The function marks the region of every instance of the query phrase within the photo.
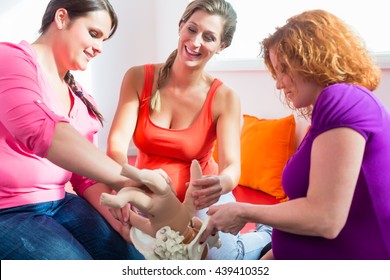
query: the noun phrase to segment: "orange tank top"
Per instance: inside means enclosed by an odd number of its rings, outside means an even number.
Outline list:
[[[154,71],[154,65],[148,63],[145,67],[144,85],[141,98],[137,123],[133,138],[133,141],[138,150],[138,154],[136,164],[137,168],[158,169],[160,168],[168,174],[173,183],[180,201],[184,201],[185,193],[187,188],[185,184],[189,182],[190,176],[189,172],[191,163],[193,159],[197,159],[201,165],[204,175],[218,174],[218,166],[212,156],[214,144],[216,137],[216,127],[212,117],[212,105],[217,88],[223,83],[219,79],[214,79],[200,113],[196,120],[187,128],[183,129],[169,129],[160,127],[156,125],[151,121],[150,116],[149,102],[153,85]]]

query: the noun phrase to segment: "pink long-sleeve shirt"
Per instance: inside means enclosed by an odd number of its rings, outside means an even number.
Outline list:
[[[90,115],[84,103],[69,89],[73,98],[71,112],[65,112],[61,103],[45,76],[37,61],[36,54],[29,43],[23,41],[19,44],[0,43],[0,209],[41,202],[58,200],[64,197],[65,191],[65,184],[70,181],[77,194],[82,195],[84,190],[96,182],[58,167],[45,158],[51,143],[55,127],[58,122],[66,122],[71,125],[90,141],[96,144],[99,122]],[[87,96],[93,103],[92,96]]]

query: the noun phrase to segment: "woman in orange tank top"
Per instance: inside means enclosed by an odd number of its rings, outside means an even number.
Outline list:
[[[240,100],[234,91],[205,71],[206,64],[214,55],[230,45],[236,28],[236,13],[230,4],[224,0],[196,0],[189,3],[179,23],[179,40],[177,49],[170,55],[165,63],[161,64],[136,66],[129,69],[123,78],[120,99],[108,139],[108,155],[121,164],[126,163],[129,144],[132,139],[138,150],[136,166],[141,169],[162,169],[167,173],[172,181],[179,199],[183,200],[189,181],[191,161],[195,159],[200,163],[204,177],[191,183],[200,189],[193,192],[198,217],[205,220],[208,206],[235,201],[231,192],[238,183],[240,175],[240,121],[241,117]],[[264,246],[271,241],[271,228],[264,226],[258,226],[263,230],[242,235],[233,235],[226,233],[220,233],[222,248],[209,250],[207,259],[258,259]],[[212,156],[215,141],[218,137],[218,165]]]

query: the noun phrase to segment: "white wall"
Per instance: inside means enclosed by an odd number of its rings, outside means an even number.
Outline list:
[[[99,133],[99,148],[105,151],[107,138],[109,132],[110,124],[114,116],[119,96],[121,81],[126,70],[132,66],[141,64],[163,62],[173,50],[177,47],[178,31],[178,23],[182,13],[189,1],[185,0],[146,0],[138,1],[110,0],[111,3],[117,12],[119,19],[119,26],[116,34],[108,41],[104,44],[104,53],[95,59],[90,66],[93,77],[91,91],[99,104],[99,108],[106,120],[105,125]],[[131,145],[129,152],[131,154],[135,153],[135,148]]]
[[[117,10],[121,20],[118,32],[105,47],[105,55],[100,57],[99,63],[94,64],[98,67],[94,71],[94,92],[102,111],[108,121],[100,134],[100,148],[104,150],[110,123],[114,113],[119,92],[119,85],[125,69],[133,65],[165,61],[166,57],[177,47],[178,33],[178,21],[189,0],[152,0],[134,1],[112,0],[112,3]],[[212,75],[219,78],[235,90],[241,98],[242,112],[264,118],[277,118],[291,114],[291,110],[285,107],[281,102],[273,80],[265,70],[232,70],[226,69],[222,70],[217,68],[210,71]],[[390,69],[384,71],[382,83],[376,92],[390,109]],[[134,151],[131,145],[129,153],[133,155]],[[104,72],[104,67],[110,70]]]
[[[146,63],[163,62],[176,47],[178,38],[178,23],[181,15],[189,1],[187,0],[110,0],[119,15],[119,26],[116,34],[104,44],[103,54],[97,57],[89,66],[87,71],[75,75],[84,86],[88,90],[94,95],[106,120],[106,124],[99,134],[99,148],[105,151],[108,132],[117,104],[122,77],[127,69],[132,66]],[[286,116],[292,112],[279,101],[279,93],[275,88],[275,83],[267,72],[260,67],[248,68],[250,70],[229,70],[229,67],[211,67],[210,72],[216,77],[220,78],[237,92],[241,99],[243,113],[257,116],[261,118],[276,118]],[[0,41],[18,41],[23,38],[31,42],[36,38],[41,17],[47,0],[34,1],[28,0],[1,0],[0,5]],[[376,92],[380,99],[390,108],[390,69],[384,69],[382,82]],[[34,5],[38,9],[33,13],[24,13],[31,10]],[[135,153],[131,146],[130,153]],[[19,20],[23,14],[23,22]]]
[[[105,119],[105,124],[99,133],[99,148],[104,151],[106,150],[106,142],[110,127],[116,108],[119,96],[121,81],[127,69],[132,66],[156,61],[156,39],[154,35],[156,31],[154,19],[156,14],[154,0],[148,0],[138,1],[110,0],[118,15],[119,23],[117,31],[112,38],[105,42],[103,52],[89,65],[89,69],[92,79],[90,86],[90,90],[94,96]]]
[[[279,99],[279,91],[276,90],[274,81],[267,71],[256,70],[258,71],[223,71],[210,72],[215,76],[221,79],[235,90],[241,96],[242,109],[243,113],[254,115],[260,117],[271,118],[278,117],[290,114],[292,112],[283,105]],[[374,93],[385,103],[386,107],[390,109],[390,69],[382,69],[382,82]]]

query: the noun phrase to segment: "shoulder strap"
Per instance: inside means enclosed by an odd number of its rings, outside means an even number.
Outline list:
[[[141,103],[140,105],[142,106],[149,101],[151,94],[153,85],[154,75],[154,65],[152,64],[145,64],[144,69],[144,84],[141,96]]]

